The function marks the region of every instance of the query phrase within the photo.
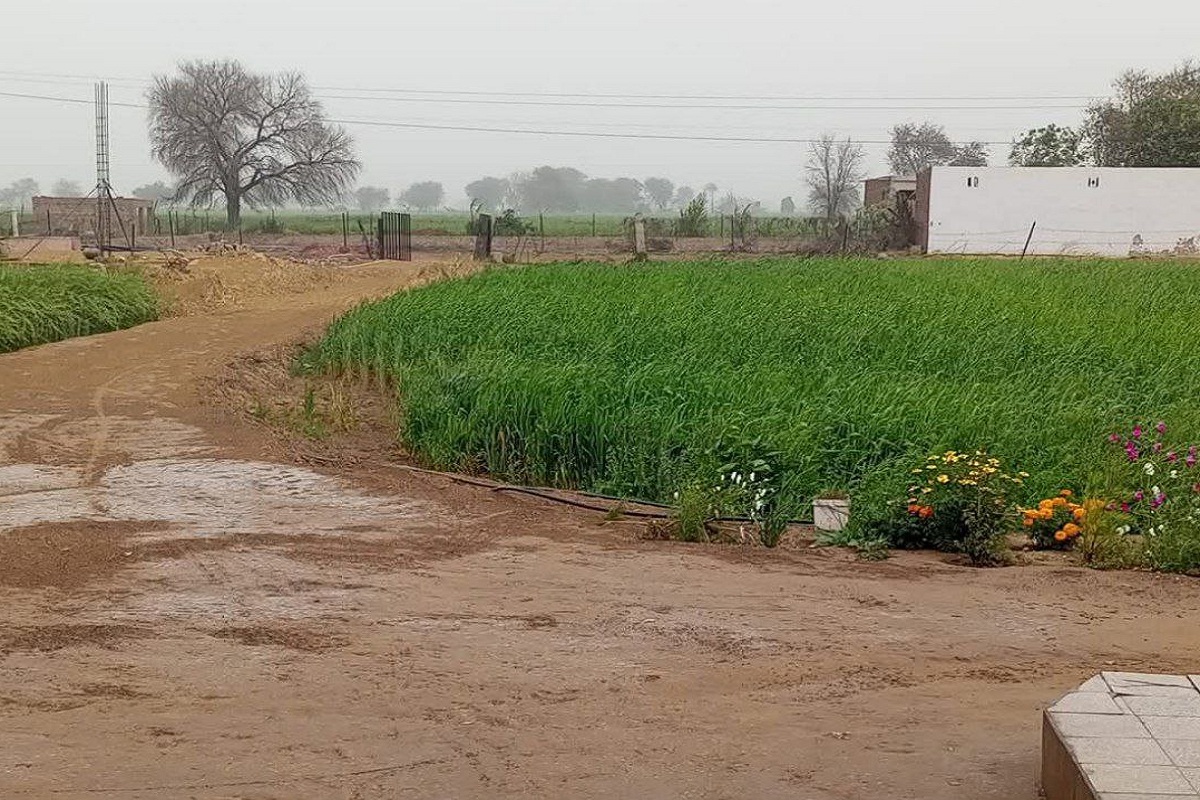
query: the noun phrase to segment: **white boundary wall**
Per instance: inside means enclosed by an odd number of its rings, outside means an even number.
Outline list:
[[[1067,254],[1124,256],[1160,253],[1179,255],[1200,255],[1200,168],[1101,168],[935,167],[921,177],[929,180],[928,194],[918,190],[918,197],[929,197],[927,253],[1020,254],[1034,221],[1037,225],[1028,251],[1032,254],[1051,255]],[[925,215],[918,209],[918,220]]]

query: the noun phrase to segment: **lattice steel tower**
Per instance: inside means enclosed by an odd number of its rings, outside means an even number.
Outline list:
[[[113,221],[112,216],[113,199],[110,178],[109,100],[108,95],[108,86],[106,82],[98,82],[95,87],[96,140],[97,196],[96,237],[101,256],[106,255],[112,248]]]

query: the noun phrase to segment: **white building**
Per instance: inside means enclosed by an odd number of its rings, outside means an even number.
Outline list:
[[[1092,168],[934,167],[919,174],[915,214],[919,243],[927,253],[966,254],[1020,254],[1026,248],[1031,255],[1087,255],[1124,256],[1153,254],[1200,255],[1200,168]]]

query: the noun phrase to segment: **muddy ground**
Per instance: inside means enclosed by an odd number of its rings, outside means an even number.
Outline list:
[[[443,274],[425,264],[341,268],[228,303],[193,303],[187,313],[139,328],[0,355],[0,798],[548,798],[1035,798],[1041,708],[1100,668],[1195,673],[1200,600],[1194,580],[1140,573],[1099,573],[1055,564],[976,571],[931,554],[903,554],[872,564],[837,549],[766,550],[643,541],[638,524],[397,468],[400,457],[384,436],[345,456],[306,447],[254,417],[255,365],[358,301]],[[232,263],[221,285],[245,281],[254,267]],[[260,416],[287,425],[289,416],[265,401]]]

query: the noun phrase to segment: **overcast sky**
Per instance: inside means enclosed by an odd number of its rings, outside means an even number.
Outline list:
[[[804,139],[826,132],[879,143],[897,121],[930,119],[944,125],[953,139],[1007,142],[1018,131],[1048,122],[1075,123],[1088,97],[1103,95],[1115,75],[1130,66],[1160,71],[1200,53],[1199,12],[1186,0],[1098,3],[1093,0],[1027,0],[982,4],[950,0],[855,0],[824,5],[772,0],[593,0],[440,0],[433,2],[206,0],[198,2],[59,0],[51,6],[21,1],[3,9],[4,46],[0,50],[0,92],[91,99],[90,78],[110,79],[112,102],[141,103],[149,76],[170,71],[179,59],[237,58],[253,69],[304,71],[334,118],[431,125],[631,134]],[[464,204],[463,184],[485,174],[501,175],[543,164],[574,166],[596,177],[661,175],[698,188],[708,182],[775,207],[784,195],[804,196],[801,177],[807,146],[795,143],[674,141],[351,126],[364,166],[361,182],[396,190],[416,180],[441,180],[453,204]],[[92,107],[0,95],[0,185],[30,175],[46,190],[57,177],[95,183]],[[116,107],[112,110],[113,182],[119,192],[167,176],[149,157],[144,110]],[[866,144],[870,173],[886,173],[883,144]],[[651,105],[647,108],[556,106],[565,102]],[[1003,163],[1008,147],[992,145],[993,163]],[[644,99],[645,95],[686,96],[693,99]],[[726,107],[663,108],[682,104]]]

